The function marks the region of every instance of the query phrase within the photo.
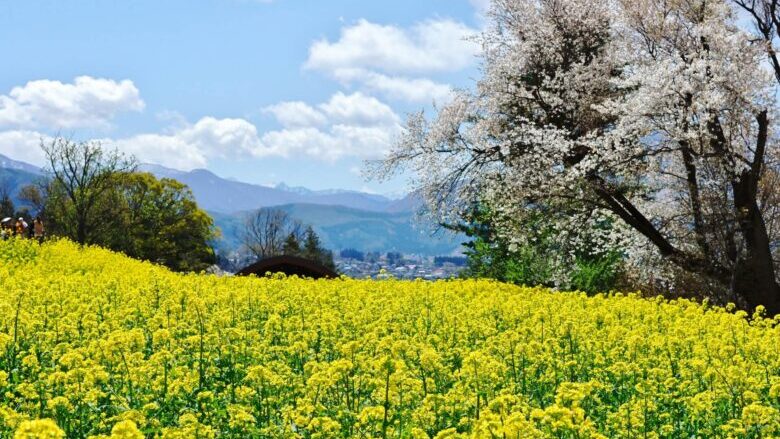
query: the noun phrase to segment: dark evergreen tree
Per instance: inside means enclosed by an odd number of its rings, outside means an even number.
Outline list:
[[[7,189],[3,187],[4,188],[0,188],[0,217],[14,217],[15,213],[15,206],[13,202]]]
[[[353,248],[348,248],[346,249],[342,249],[340,253],[341,258],[358,260],[359,261],[363,261],[366,255],[362,252]]]
[[[300,242],[299,244],[298,238],[295,233],[290,233],[285,240],[282,248],[282,252],[284,255],[299,256],[301,253]]]
[[[332,252],[323,248],[319,237],[310,225],[309,225],[304,233],[304,246],[302,252],[303,257],[317,262],[331,269],[335,270],[335,265]]]
[[[386,259],[388,264],[391,265],[397,265],[402,263],[403,261],[403,255],[399,252],[387,252],[386,255]]]

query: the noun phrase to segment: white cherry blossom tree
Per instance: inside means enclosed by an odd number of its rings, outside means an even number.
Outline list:
[[[424,195],[432,212],[443,222],[461,217],[475,199],[488,203],[501,219],[502,234],[511,240],[523,235],[511,226],[534,205],[563,206],[572,213],[558,220],[562,239],[575,239],[583,225],[604,218],[617,220],[625,233],[612,236],[627,245],[632,262],[655,275],[677,270],[695,274],[750,308],[763,304],[771,313],[780,313],[780,295],[772,253],[773,240],[765,220],[764,176],[776,169],[777,144],[774,132],[776,117],[774,95],[777,84],[766,65],[767,47],[738,25],[738,5],[722,0],[493,0],[490,27],[482,36],[484,73],[473,91],[462,91],[430,119],[421,113],[410,116],[405,132],[377,172],[386,176],[399,169],[412,170],[414,186]]]

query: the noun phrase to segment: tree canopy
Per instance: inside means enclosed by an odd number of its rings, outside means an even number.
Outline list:
[[[195,271],[205,269],[216,260],[209,242],[217,236],[212,219],[198,207],[191,192],[187,186],[173,179],[159,179],[148,173],[136,173],[134,160],[114,151],[106,150],[101,144],[93,142],[78,143],[59,138],[43,146],[50,163],[48,171],[51,178],[41,185],[25,187],[22,191],[25,198],[38,207],[45,220],[47,233],[70,238],[78,243],[100,245],[136,258],[152,261],[179,271]]]
[[[167,178],[159,179],[148,173],[133,173],[124,178],[121,185],[118,189],[124,202],[118,224],[125,233],[118,234],[118,248],[130,256],[156,262],[179,271],[195,271],[203,269],[214,262],[214,253],[208,242],[216,237],[212,219],[203,210],[199,209],[189,188],[176,180]]]
[[[578,240],[581,231],[607,220],[615,222],[601,242],[627,249],[628,259],[639,274],[673,282],[677,272],[693,273],[709,282],[716,300],[733,300],[750,307],[765,305],[770,312],[780,312],[780,294],[773,255],[779,237],[768,234],[763,178],[778,167],[775,93],[778,82],[765,65],[770,45],[741,26],[736,5],[726,0],[663,1],[659,0],[493,0],[488,27],[481,37],[483,74],[473,91],[461,91],[431,118],[422,113],[411,115],[404,134],[377,172],[384,177],[400,169],[412,170],[416,188],[424,195],[431,210],[444,222],[463,217],[476,199],[494,209],[496,226],[514,249],[522,246],[525,235],[514,227],[537,207],[566,210],[569,214],[554,216],[555,239]]]

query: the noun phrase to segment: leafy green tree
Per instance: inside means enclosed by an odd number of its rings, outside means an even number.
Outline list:
[[[119,198],[125,202],[117,221],[125,227],[116,228],[114,247],[130,256],[156,262],[178,271],[196,271],[204,269],[215,262],[214,252],[209,243],[215,236],[213,221],[203,210],[199,209],[189,188],[176,180],[166,178],[158,179],[148,173],[133,173],[124,177],[117,189],[120,193]]]
[[[467,277],[490,278],[506,282],[525,285],[556,287],[593,293],[608,291],[614,288],[619,279],[623,254],[615,249],[602,247],[596,238],[577,240],[588,244],[576,247],[567,245],[559,239],[558,233],[549,217],[552,213],[538,206],[530,207],[528,213],[522,220],[525,235],[520,244],[512,243],[497,233],[494,223],[497,219],[494,213],[483,206],[475,206],[467,223],[447,227],[466,234],[471,239],[466,244],[467,267],[462,274]],[[608,223],[600,227],[609,227]]]
[[[75,142],[58,137],[47,143],[41,142],[41,146],[46,156],[48,171],[52,178],[48,191],[53,210],[47,213],[57,219],[56,225],[61,233],[81,244],[99,244],[106,239],[105,233],[112,234],[110,225],[117,208],[116,189],[123,175],[134,172],[136,167],[136,161],[131,157],[125,156],[116,150],[106,150],[100,142]]]
[[[178,271],[196,271],[204,269],[216,261],[210,242],[216,234],[212,218],[198,207],[191,192],[187,186],[173,179],[157,179],[152,174],[135,172],[135,160],[124,156],[115,151],[104,151],[100,143],[76,143],[62,139],[55,139],[50,144],[42,145],[48,159],[51,178],[40,190],[36,187],[26,188],[25,196],[44,213],[47,233],[67,237],[81,244],[96,244],[141,259],[161,264]]]

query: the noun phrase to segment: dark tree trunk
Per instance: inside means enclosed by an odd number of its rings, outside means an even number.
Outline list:
[[[674,264],[686,271],[704,276],[739,295],[751,309],[763,304],[769,315],[780,314],[780,285],[776,282],[774,265],[771,253],[770,242],[765,223],[757,202],[757,181],[755,169],[744,172],[741,179],[733,182],[734,196],[734,205],[740,221],[740,230],[745,243],[744,256],[737,261],[736,268],[732,271],[721,265],[716,261],[687,253],[676,248],[658,231],[652,223],[621,194],[611,189],[601,180],[596,177],[589,179],[595,191],[620,218],[650,240],[658,249],[661,254]]]
[[[758,204],[758,187],[764,163],[764,156],[768,138],[768,118],[767,111],[762,111],[756,115],[758,130],[756,142],[755,156],[749,168],[743,171],[732,183],[735,211],[745,248],[744,259],[735,261],[736,267],[733,274],[733,290],[744,298],[752,309],[761,304],[765,306],[769,315],[780,314],[780,287],[777,283],[771,249],[771,243],[763,216]],[[718,138],[722,138],[722,132],[719,128],[716,133]]]
[[[85,228],[83,224],[79,223],[78,225],[77,232],[77,240],[78,244],[83,245],[85,244],[86,240],[86,232]]]
[[[765,306],[769,315],[780,314],[780,286],[776,280],[774,263],[771,252],[770,241],[762,214],[758,205],[756,196],[757,180],[752,173],[746,172],[741,179],[734,183],[734,202],[745,247],[744,257],[737,262],[734,274],[733,285],[734,292],[743,297],[751,308],[761,305]]]
[[[76,239],[79,245],[85,245],[87,238],[87,229],[86,220],[83,215],[78,214],[76,220],[77,224],[76,225]]]

